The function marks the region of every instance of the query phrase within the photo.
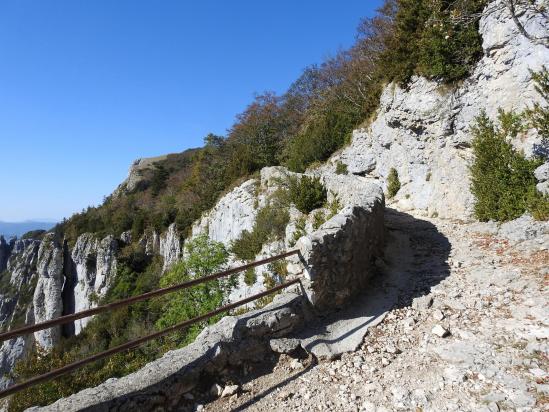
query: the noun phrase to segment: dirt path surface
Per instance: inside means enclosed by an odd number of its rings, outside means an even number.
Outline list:
[[[372,282],[372,290],[386,291],[392,287],[398,295],[379,325],[370,328],[359,347],[335,360],[324,360],[310,354],[294,358],[284,355],[273,361],[273,367],[254,378],[241,377],[223,385],[234,384],[236,393],[203,405],[197,404],[197,410],[214,411],[239,410],[262,411],[494,411],[549,411],[548,345],[549,329],[548,289],[549,283],[549,225],[523,218],[499,227],[490,223],[468,223],[436,219],[418,218],[388,209],[386,219],[390,237],[384,261],[377,262],[382,273]]]

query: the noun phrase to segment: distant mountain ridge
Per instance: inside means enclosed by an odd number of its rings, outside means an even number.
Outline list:
[[[0,235],[2,235],[6,238],[14,237],[15,236],[20,237],[24,234],[32,230],[49,230],[55,226],[56,222],[52,221],[38,220],[27,220],[29,221],[17,222],[6,222],[0,221]]]

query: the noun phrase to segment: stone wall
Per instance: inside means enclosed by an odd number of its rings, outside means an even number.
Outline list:
[[[331,197],[336,195],[343,204],[343,209],[313,232],[301,237],[296,244],[296,248],[300,250],[300,256],[288,266],[292,275],[301,277],[303,286],[309,300],[316,309],[323,310],[340,306],[358,292],[364,289],[373,273],[373,265],[376,258],[381,256],[384,243],[384,195],[379,187],[355,176],[325,175],[323,179]]]
[[[291,277],[299,277],[302,282],[277,296],[272,304],[237,317],[227,316],[213,326],[206,328],[192,344],[184,348],[166,353],[163,357],[150,363],[141,370],[120,379],[110,379],[97,387],[87,389],[46,407],[30,409],[34,411],[123,411],[146,410],[177,410],[185,401],[185,394],[191,391],[202,381],[214,381],[225,368],[263,361],[273,350],[270,344],[272,339],[282,337],[296,331],[316,312],[342,305],[365,286],[373,273],[372,266],[376,258],[381,255],[384,241],[384,197],[380,188],[357,176],[342,176],[328,174],[320,176],[329,193],[329,202],[337,196],[341,205],[339,212],[316,230],[301,237],[296,245],[302,255],[289,265]],[[283,168],[270,168],[264,174],[272,177],[284,172]]]

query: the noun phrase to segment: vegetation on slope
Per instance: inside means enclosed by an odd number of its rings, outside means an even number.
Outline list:
[[[406,84],[414,73],[447,83],[454,82],[468,75],[480,55],[480,41],[475,20],[455,18],[481,10],[484,1],[387,0],[376,16],[361,21],[355,44],[318,64],[305,68],[301,76],[280,96],[269,92],[258,95],[238,117],[226,136],[207,135],[202,148],[171,155],[143,171],[142,181],[134,191],[107,197],[101,206],[88,208],[55,227],[56,234],[72,244],[81,233],[91,232],[100,237],[110,234],[117,236],[131,230],[133,243],[122,247],[118,260],[118,271],[111,288],[102,302],[108,302],[149,291],[169,282],[185,279],[192,273],[184,263],[162,281],[160,275],[162,261],[147,256],[137,241],[148,230],[162,231],[175,222],[183,238],[187,235],[191,225],[204,211],[211,208],[220,195],[265,166],[284,164],[294,171],[303,171],[313,163],[323,161],[349,141],[352,130],[375,114],[383,85],[394,80]],[[143,335],[161,324],[176,320],[163,318],[161,314],[180,312],[168,301],[154,300],[147,303],[139,303],[108,316],[96,316],[80,336],[67,338],[49,354],[34,353],[17,366],[15,374],[19,380]],[[176,344],[184,343],[191,334],[152,343],[130,353],[120,354],[87,367],[81,372],[15,395],[11,410],[20,410],[33,404],[44,404],[88,386],[93,386],[112,376],[121,376],[134,370]],[[242,258],[249,258],[267,238],[278,235],[287,215],[283,211],[261,210],[257,231],[241,249]],[[307,210],[315,207],[327,195],[316,187],[302,206]],[[220,289],[216,286],[206,292],[204,310],[220,299]]]
[[[549,196],[543,196],[537,191],[534,170],[549,159],[549,89],[549,73],[546,69],[542,72],[532,74],[538,89],[545,101],[545,105],[538,104],[524,113],[507,112],[500,110],[497,125],[483,113],[477,118],[472,130],[474,136],[473,145],[475,160],[471,168],[471,190],[476,199],[475,208],[476,217],[482,221],[492,220],[503,221],[514,219],[528,211],[538,220],[549,220]],[[533,158],[527,159],[523,153],[514,148],[510,141],[531,127],[536,128],[543,142],[535,147]]]
[[[133,304],[128,307],[94,317],[80,335],[66,339],[49,353],[35,351],[17,364],[13,374],[17,380],[24,380],[148,334],[157,329],[163,329],[219,307],[226,300],[231,288],[235,285],[235,279],[222,280],[218,279],[169,295]],[[25,390],[13,396],[9,407],[9,411],[21,411],[33,405],[44,405],[88,387],[96,386],[109,378],[123,376],[138,369],[168,350],[183,346],[193,340],[199,332],[208,322],[203,322],[188,329],[88,365],[80,371]],[[142,293],[152,287],[167,286],[210,274],[222,269],[227,261],[228,254],[221,243],[211,241],[205,236],[200,236],[186,243],[186,258],[163,276],[159,277],[161,262],[155,260],[147,266],[141,257],[136,257],[135,251],[125,253],[118,276],[121,280],[99,304],[107,303]],[[141,270],[138,266],[147,267],[134,278],[134,270]],[[211,318],[210,323],[215,322],[218,318]]]
[[[57,226],[58,233],[72,240],[84,232],[92,232],[102,236],[110,233],[116,236],[130,229],[136,240],[148,227],[161,231],[175,221],[183,235],[202,212],[212,207],[219,195],[244,178],[266,166],[283,164],[300,173],[313,163],[323,161],[350,140],[351,131],[375,113],[383,85],[392,80],[406,83],[414,73],[446,83],[454,82],[468,75],[481,54],[481,40],[477,30],[478,20],[466,16],[476,16],[485,4],[485,0],[463,1],[433,0],[387,0],[375,17],[363,19],[358,29],[355,45],[347,50],[343,50],[319,64],[306,67],[301,76],[280,96],[270,92],[259,94],[237,118],[226,136],[207,135],[204,147],[170,155],[143,172],[143,179],[134,192],[106,198],[102,206],[89,208]]]

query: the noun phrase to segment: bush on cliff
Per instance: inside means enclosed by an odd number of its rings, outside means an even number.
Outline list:
[[[280,239],[284,237],[286,225],[288,224],[289,220],[288,204],[286,199],[287,195],[280,190],[268,200],[268,204],[259,210],[253,227],[251,231],[244,230],[238,239],[232,242],[231,247],[231,252],[238,258],[245,261],[253,261],[260,251],[262,247],[266,242]]]
[[[176,292],[172,295],[163,297],[161,304],[161,314],[156,323],[157,329],[163,329],[211,311],[221,306],[226,300],[231,289],[235,285],[235,281],[232,277],[224,279],[218,279],[203,283],[193,287]],[[161,278],[160,287],[166,287],[204,277],[225,269],[228,259],[228,253],[223,244],[211,240],[205,235],[201,235],[187,242],[185,246],[186,252],[186,258],[177,264]],[[196,324],[187,329],[169,336],[168,339],[173,340],[178,344],[191,342],[208,323],[214,323],[223,316],[219,315],[208,320]]]
[[[323,206],[327,201],[327,192],[319,177],[310,177],[305,175],[300,178],[292,177],[289,180],[289,190],[290,200],[300,212],[307,214],[315,209]]]
[[[476,63],[482,56],[482,39],[478,31],[479,16],[486,4],[487,0],[458,1],[436,0],[396,0],[394,4],[395,8],[393,30],[382,56],[382,65],[388,79],[406,84],[414,74],[447,83],[451,83],[468,76]]]
[[[397,170],[395,168],[391,168],[388,175],[387,180],[387,192],[388,198],[392,198],[393,197],[397,194],[401,187],[401,185],[398,174]]]
[[[472,130],[474,138],[472,143],[475,160],[471,167],[471,190],[476,199],[475,208],[475,216],[482,221],[492,220],[503,221],[515,219],[527,211],[531,212],[538,218],[543,218],[548,199],[542,197],[536,189],[536,180],[533,172],[543,162],[539,159],[527,159],[524,154],[516,150],[510,142],[510,139],[516,138],[518,134],[525,130],[522,116],[517,114],[500,110],[497,125],[483,113],[477,118]]]

